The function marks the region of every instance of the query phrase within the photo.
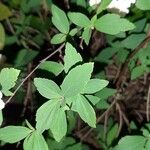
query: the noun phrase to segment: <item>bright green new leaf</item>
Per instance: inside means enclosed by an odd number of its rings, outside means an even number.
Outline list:
[[[0,50],[2,50],[4,46],[5,42],[5,31],[3,26],[0,22]]]
[[[147,139],[142,136],[126,136],[124,137],[120,140],[118,144],[114,150],[142,150],[144,147],[146,140]]]
[[[88,45],[91,37],[92,32],[90,28],[84,28],[84,30],[82,34],[82,37],[87,45]]]
[[[150,10],[150,1],[148,0],[137,0],[136,5],[136,7],[142,10]]]
[[[86,27],[90,26],[91,23],[88,17],[85,15],[81,13],[77,12],[69,12],[68,15],[69,19],[75,24],[78,26],[82,27]]]
[[[71,36],[75,36],[76,33],[77,35],[78,29],[79,28],[75,28],[73,29],[69,32],[70,37]]]
[[[50,127],[55,118],[55,115],[58,110],[60,107],[60,103],[59,99],[52,99],[54,100],[50,100],[45,103],[37,110],[36,117],[36,129],[41,133],[45,131],[46,130],[50,129]]]
[[[5,68],[1,70],[0,75],[0,83],[2,87],[2,93],[4,93],[4,95],[9,96],[13,93],[9,91],[11,90],[10,89],[14,87],[16,83],[16,81],[18,78],[20,72],[21,71],[13,68]]]
[[[95,23],[95,27],[98,31],[113,35],[118,34],[121,32],[130,31],[128,30],[133,30],[135,28],[134,24],[127,20],[128,19],[120,18],[120,16],[116,14],[107,14],[98,19],[97,20]]]
[[[67,131],[67,125],[66,116],[64,111],[61,107],[60,109],[60,103],[61,105],[60,99],[53,99],[55,100],[50,100],[42,105],[37,111],[36,116],[36,122],[37,120],[36,126],[37,130],[41,133],[46,130],[50,129],[53,134],[54,138],[58,141],[60,141],[65,135]]]
[[[72,108],[70,108],[74,111],[78,112],[80,116],[82,119],[83,120],[87,123],[88,123],[88,125],[95,128],[96,126],[96,116],[95,112],[93,108],[84,96],[80,95],[79,94],[77,99],[73,101]]]
[[[60,142],[60,141],[66,134],[67,130],[67,126],[66,115],[63,109],[61,108],[59,108],[55,113],[52,121],[50,125],[50,129],[56,141]]]
[[[8,7],[5,5],[1,3],[0,4],[0,21],[6,19],[12,15],[12,14]]]
[[[49,150],[48,147],[48,146],[42,134],[41,135],[38,131],[34,131],[32,134],[27,137],[26,138],[24,141],[23,146],[24,150]]]
[[[49,72],[57,76],[64,70],[64,66],[60,63],[55,62],[51,61],[46,61],[42,63],[39,67],[39,69],[41,69]]]
[[[2,110],[0,110],[0,127],[3,121],[3,117]]]
[[[68,72],[71,67],[77,63],[82,61],[82,58],[80,54],[78,53],[77,52],[75,48],[69,43],[67,43],[66,46],[65,50],[64,63],[64,67],[66,74]]]
[[[35,78],[34,81],[34,83],[39,93],[44,97],[48,99],[58,98],[62,97],[61,95],[61,91],[57,84],[51,80],[46,79],[42,78]]]
[[[85,95],[86,98],[94,105],[96,105],[100,100],[100,98],[96,96],[90,95]]]
[[[108,85],[109,82],[107,80],[97,79],[91,79],[87,84],[82,92],[83,93],[88,94],[92,94],[97,92],[101,90]]]
[[[101,13],[102,11],[106,9],[109,4],[110,4],[112,0],[102,0],[97,10],[97,14]]]
[[[82,65],[80,65],[72,69],[68,74],[63,81],[62,85],[61,86],[63,92],[65,97],[72,97],[80,93],[81,93],[85,86],[89,81],[91,77],[91,74],[93,70],[93,63],[86,63]]]
[[[8,143],[15,143],[22,140],[23,139],[29,135],[29,134],[33,131],[28,128],[20,126],[6,126],[8,127],[0,128],[0,140]]]
[[[54,44],[58,44],[63,43],[66,39],[66,35],[61,33],[57,33],[59,34],[54,35],[51,40],[51,43]]]
[[[70,29],[69,24],[69,22],[67,17],[64,11],[57,7],[58,6],[52,5],[52,13],[53,17],[52,15],[52,21],[53,23],[59,31],[65,34],[67,34],[69,31],[69,27]]]

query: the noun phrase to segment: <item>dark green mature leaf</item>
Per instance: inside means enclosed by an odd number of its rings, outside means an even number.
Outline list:
[[[26,138],[24,141],[23,146],[24,150],[49,150],[48,147],[48,146],[42,134],[41,135],[38,131],[34,131],[32,134],[27,137]]]
[[[23,139],[29,135],[29,134],[33,131],[28,128],[20,126],[6,126],[8,127],[0,128],[0,140],[1,140],[8,143],[15,143]]]
[[[77,52],[75,48],[69,43],[67,43],[66,46],[65,50],[64,63],[64,67],[66,74],[68,72],[71,67],[77,63],[82,61],[82,58],[80,54],[78,53]]]
[[[58,142],[49,138],[48,140],[47,138],[47,143],[49,147],[50,150],[57,150],[55,149],[60,150],[64,150],[70,145],[75,144],[76,141],[74,141],[76,140],[70,137],[65,137],[59,142]]]
[[[12,14],[8,7],[0,2],[0,21],[6,19],[12,15]]]
[[[144,74],[145,70],[145,67],[143,66],[138,66],[134,68],[131,73],[131,79],[133,80],[139,77]]]
[[[90,80],[91,74],[93,70],[93,63],[86,63],[82,65],[80,65],[72,69],[68,74],[63,81],[62,85],[61,86],[63,92],[65,97],[72,97],[80,93],[88,82]]]
[[[51,125],[55,118],[55,115],[58,110],[60,107],[60,103],[59,99],[52,99],[54,100],[50,100],[42,105],[37,111],[36,116],[36,129],[41,133],[45,131],[46,130],[50,129]]]
[[[118,34],[121,32],[130,31],[128,30],[133,30],[135,28],[134,24],[127,20],[128,19],[120,18],[120,16],[116,14],[107,14],[98,19],[97,20],[95,23],[95,27],[98,31],[113,35]]]
[[[72,12],[68,13],[68,16],[71,21],[78,26],[82,27],[86,27],[90,26],[91,22],[90,24],[90,21],[87,16],[81,13],[75,12]]]
[[[57,33],[59,34],[54,35],[51,40],[51,43],[54,44],[58,44],[63,43],[66,39],[66,35],[61,33]]]
[[[86,98],[94,105],[96,105],[101,99],[99,97],[91,95],[85,95]]]
[[[0,75],[0,83],[2,87],[2,90],[1,91],[7,96],[9,96],[13,93],[9,91],[11,90],[10,89],[14,87],[16,83],[16,81],[18,78],[20,72],[21,71],[13,68],[5,68],[1,70]]]
[[[100,62],[108,63],[112,60],[109,59],[114,56],[115,53],[119,51],[119,49],[114,47],[108,47],[104,49],[98,54],[99,55],[95,57],[94,60]]]
[[[118,128],[118,124],[116,123],[117,124],[113,125],[107,134],[107,144],[110,146],[114,140],[116,137],[117,139]]]
[[[124,137],[120,140],[118,144],[114,150],[128,150],[126,149],[131,150],[142,150],[144,147],[146,140],[143,136],[126,136]]]
[[[82,93],[87,94],[92,94],[97,92],[101,90],[108,85],[109,82],[107,80],[97,79],[91,79],[87,84],[82,92]]]
[[[74,100],[72,106],[71,110],[72,109],[74,111],[78,112],[80,116],[82,119],[83,120],[87,123],[88,123],[88,125],[95,128],[96,126],[96,116],[95,112],[93,108],[90,104],[85,98],[84,96],[80,95],[78,95],[77,99]]]
[[[60,63],[55,62],[51,61],[46,61],[42,63],[39,67],[39,69],[41,69],[49,72],[52,73],[57,76],[64,70],[64,66]]]
[[[57,6],[53,5],[52,6],[52,13],[53,17],[52,15],[52,21],[53,23],[59,31],[65,34],[67,34],[69,31],[69,27],[70,29],[69,24],[69,22],[67,17],[64,11],[58,8]]]
[[[136,7],[142,10],[150,10],[150,1],[148,0],[137,0],[136,5]]]
[[[0,50],[2,50],[4,46],[5,42],[5,31],[3,26],[0,22]]]
[[[38,54],[38,52],[33,50],[21,49],[23,50],[20,50],[18,54],[16,60],[15,58],[15,63],[16,67],[25,66],[26,65],[34,59]]]
[[[121,42],[121,44],[125,45],[123,46],[129,49],[134,49],[146,38],[146,34],[133,34],[129,35],[126,39]]]
[[[34,83],[38,91],[42,96],[48,98],[46,99],[51,99],[63,97],[61,95],[61,91],[57,84],[51,80],[46,79],[42,78],[35,78],[34,81]]]

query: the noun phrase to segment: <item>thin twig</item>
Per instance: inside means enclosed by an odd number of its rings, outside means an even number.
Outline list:
[[[123,124],[123,120],[122,115],[123,117],[122,112],[122,111],[119,104],[117,102],[116,106],[118,110],[119,114],[119,126],[117,134],[117,138],[118,137],[122,129]]]
[[[40,65],[50,58],[62,49],[65,45],[65,44],[64,42],[61,46],[52,53],[45,58],[41,60],[39,64],[27,75],[16,89],[13,93],[11,97],[6,101],[6,104],[10,102],[14,96],[20,88],[27,80],[39,67]]]
[[[146,112],[146,116],[148,123],[150,120],[150,115],[149,117],[150,109],[149,111],[150,99],[150,85],[148,91],[147,99]]]

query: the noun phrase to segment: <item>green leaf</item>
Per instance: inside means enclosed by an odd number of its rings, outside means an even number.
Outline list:
[[[146,35],[147,34],[132,34],[128,36],[125,40],[121,41],[121,44],[125,45],[123,46],[129,49],[134,49],[145,39]]]
[[[12,15],[12,14],[8,7],[5,5],[1,3],[0,4],[0,21],[4,20],[5,19],[6,19]]]
[[[86,98],[94,105],[96,105],[100,100],[100,98],[96,96],[90,95],[85,95]]]
[[[36,129],[41,133],[45,131],[46,130],[50,129],[50,127],[55,118],[55,115],[60,106],[60,102],[59,99],[52,99],[54,100],[50,100],[45,103],[37,110],[36,115]]]
[[[119,49],[117,48],[112,47],[108,47],[104,49],[98,54],[99,55],[94,58],[95,61],[107,63],[111,61],[110,58],[114,56],[115,53],[119,51]]]
[[[66,150],[64,149],[70,145],[75,144],[75,140],[73,138],[69,137],[66,137],[64,138],[59,142],[56,141],[49,138],[47,140],[48,145],[50,150],[57,150],[55,149],[60,150]]]
[[[37,120],[36,126],[37,130],[41,132],[41,133],[46,130],[50,129],[53,134],[54,138],[58,141],[60,141],[65,135],[67,131],[67,125],[66,116],[64,111],[61,107],[60,109],[60,99],[53,99],[55,100],[50,100],[42,105],[37,111],[36,116],[36,122]]]
[[[115,125],[113,125],[107,134],[107,144],[110,146],[113,142],[116,137],[117,139],[118,126],[117,122]]]
[[[4,46],[5,42],[5,31],[3,26],[0,22],[0,50],[2,50]]]
[[[101,13],[104,9],[105,10],[112,0],[102,0],[97,10],[97,14]]]
[[[42,63],[39,67],[39,69],[41,69],[49,72],[55,75],[56,76],[57,76],[64,70],[64,66],[60,63],[55,62],[51,61],[46,61]]]
[[[142,10],[150,10],[150,1],[148,0],[137,0],[136,5],[136,7]]]
[[[90,104],[84,97],[85,96],[79,95],[78,95],[77,99],[73,101],[72,108],[70,108],[74,111],[78,112],[79,114],[83,121],[84,120],[87,124],[88,122],[88,125],[95,128],[96,126],[96,116],[95,112],[93,108]]]
[[[3,121],[3,117],[2,110],[0,110],[0,126],[1,126]]]
[[[66,115],[63,109],[64,108],[59,108],[61,109],[58,109],[54,115],[53,119],[50,125],[50,129],[56,141],[60,142],[60,141],[66,134],[67,130],[67,126]]]
[[[87,45],[88,45],[91,37],[92,32],[90,28],[84,28],[84,30],[82,34],[82,37]]]
[[[77,63],[82,61],[82,58],[80,54],[78,53],[77,52],[75,48],[69,43],[67,43],[66,46],[65,50],[64,63],[64,67],[66,74],[68,72],[71,67]]]
[[[41,149],[45,150],[49,150],[48,147],[48,146],[42,134],[41,135],[38,131],[34,131],[32,134],[27,137],[26,138],[24,141],[23,146],[24,150],[43,150]]]
[[[1,70],[0,75],[0,83],[2,87],[2,93],[4,93],[4,95],[9,96],[13,93],[9,91],[9,90],[15,86],[16,82],[16,81],[18,78],[20,72],[21,71],[13,68],[5,68]]]
[[[69,27],[70,29],[69,24],[69,22],[67,17],[64,11],[58,8],[57,6],[53,5],[52,6],[52,13],[53,17],[52,15],[52,21],[53,23],[59,31],[65,34],[67,34],[69,31]]]
[[[116,14],[107,14],[98,19],[97,20],[95,23],[95,27],[98,31],[113,35],[118,34],[121,32],[130,31],[128,30],[133,30],[135,28],[134,24],[127,20],[128,19],[120,18],[120,16]]]
[[[0,128],[0,140],[1,140],[8,143],[15,143],[23,139],[27,136],[33,131],[25,127],[19,126],[6,126],[8,127]]]
[[[107,80],[97,79],[91,79],[87,84],[84,89],[82,93],[87,94],[92,94],[97,92],[101,90],[108,85],[109,82]]]
[[[72,97],[80,93],[88,82],[90,80],[91,74],[93,70],[93,63],[86,63],[82,65],[80,65],[72,69],[68,74],[63,81],[62,85],[61,86],[63,92],[65,97]]]
[[[42,78],[35,78],[34,81],[34,83],[39,93],[44,97],[48,99],[58,98],[62,97],[61,95],[61,91],[57,84],[51,80],[46,79]]]
[[[145,146],[145,150],[149,150],[150,148],[150,139],[146,142]]]
[[[91,23],[88,17],[85,15],[81,13],[77,12],[69,12],[68,15],[69,19],[76,25],[82,27],[86,27],[90,26]]]
[[[75,36],[76,33],[77,35],[78,29],[79,28],[75,28],[71,30],[69,34],[71,36]]]
[[[102,99],[106,99],[111,96],[112,96],[118,91],[115,89],[109,88],[105,88],[100,91],[96,93],[96,96],[100,97]]]
[[[31,50],[23,49],[21,50],[20,50],[15,60],[15,65],[16,67],[25,66],[26,65],[34,59],[38,54],[38,52],[30,49]]]
[[[133,80],[139,77],[144,74],[145,70],[145,67],[143,66],[138,66],[134,68],[131,73],[131,79]]]
[[[51,40],[51,43],[54,44],[58,44],[63,43],[66,39],[66,35],[61,33],[57,33],[59,34],[54,35]]]
[[[128,150],[126,149],[131,150],[142,150],[144,147],[146,139],[142,136],[126,136],[122,138],[119,142],[116,148],[114,149],[117,150]]]

